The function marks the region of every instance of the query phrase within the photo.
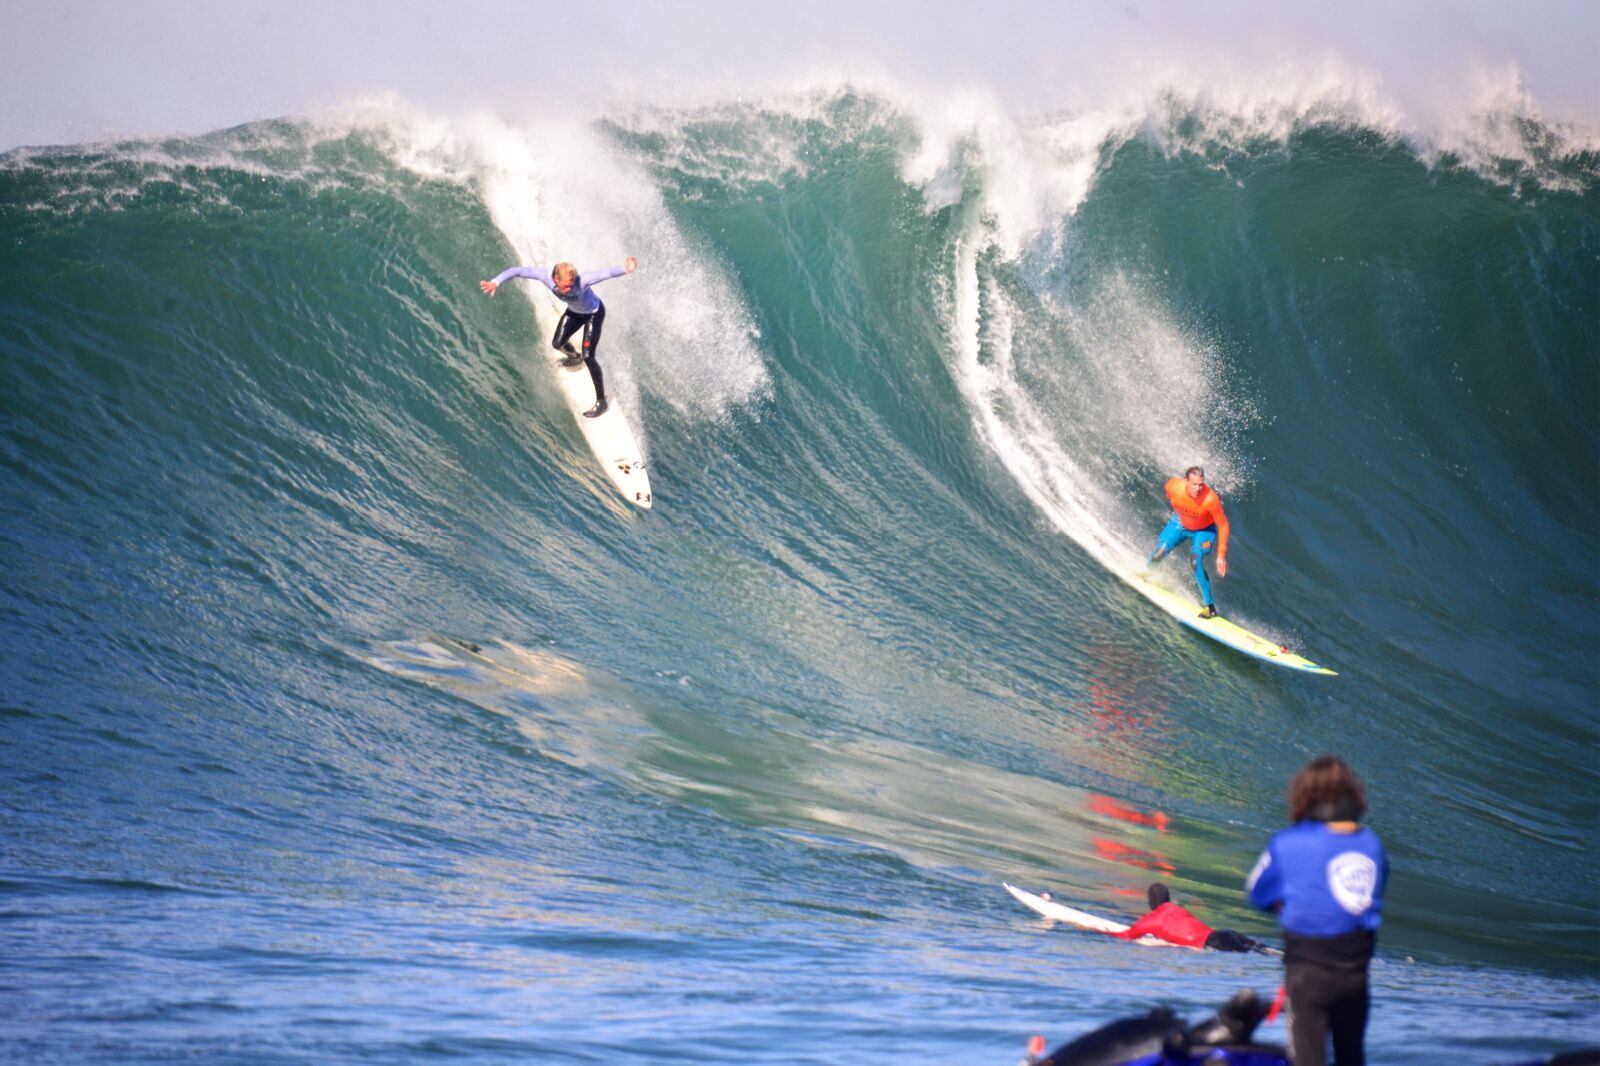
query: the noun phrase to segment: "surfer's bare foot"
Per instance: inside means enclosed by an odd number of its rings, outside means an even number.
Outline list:
[[[609,403],[605,398],[600,398],[592,408],[584,412],[584,417],[591,418],[596,418],[603,414],[608,409]]]
[[[1216,617],[1217,615],[1214,605],[1206,605],[1199,614],[1200,619],[1208,619]]]

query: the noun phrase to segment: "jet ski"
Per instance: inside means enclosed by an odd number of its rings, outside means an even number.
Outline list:
[[[1044,1054],[1044,1037],[1035,1036],[1020,1066],[1231,1066],[1292,1066],[1286,1047],[1254,1041],[1256,1026],[1276,1015],[1276,1004],[1270,1009],[1253,990],[1244,990],[1234,995],[1213,1015],[1191,1026],[1166,1007],[1157,1007],[1144,1015],[1116,1020]],[[1513,1066],[1600,1066],[1600,1047],[1517,1063]]]
[[[1234,995],[1214,1015],[1190,1026],[1168,1007],[1157,1007],[1145,1015],[1116,1020],[1043,1054],[1043,1038],[1035,1037],[1022,1066],[1191,1066],[1202,1063],[1213,1066],[1290,1066],[1284,1046],[1253,1042],[1255,1029],[1270,1011],[1254,991],[1244,990]]]

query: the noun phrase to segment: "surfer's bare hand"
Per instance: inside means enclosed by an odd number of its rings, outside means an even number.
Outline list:
[[[496,282],[489,280],[484,280],[479,282],[481,290],[487,295],[494,296],[498,287]]]
[[[1216,566],[1218,577],[1225,577],[1227,573],[1227,564],[1225,559],[1219,557]]]
[[[630,273],[635,271],[637,264],[636,256],[627,256],[623,262],[623,267],[625,272]]]

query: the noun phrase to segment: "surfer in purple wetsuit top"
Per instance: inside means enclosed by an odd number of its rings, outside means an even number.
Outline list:
[[[584,413],[585,417],[594,418],[604,413],[608,406],[601,369],[597,361],[597,352],[605,316],[605,306],[591,288],[597,283],[635,271],[637,263],[636,257],[627,256],[621,266],[599,271],[580,272],[569,262],[561,262],[548,269],[542,266],[516,266],[503,271],[493,279],[479,282],[483,293],[494,296],[500,284],[514,277],[526,278],[544,285],[566,306],[552,339],[552,347],[563,354],[561,366],[572,367],[585,363],[593,381],[596,404]],[[571,346],[570,338],[580,327],[583,331],[582,354]]]

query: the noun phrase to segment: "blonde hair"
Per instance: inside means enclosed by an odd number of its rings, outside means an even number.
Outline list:
[[[558,283],[569,282],[576,282],[578,273],[574,265],[569,262],[558,262],[552,270],[552,279]]]

